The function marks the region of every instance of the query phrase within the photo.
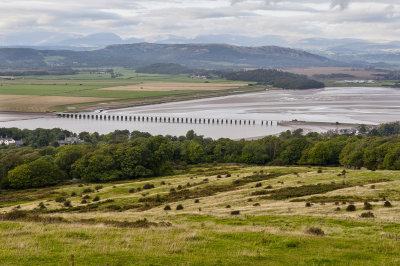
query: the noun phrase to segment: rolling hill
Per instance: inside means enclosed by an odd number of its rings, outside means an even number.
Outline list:
[[[108,66],[137,67],[155,63],[178,63],[187,67],[198,68],[242,68],[265,67],[281,68],[288,67],[312,67],[335,66],[343,66],[346,64],[303,51],[275,46],[249,47],[220,44],[167,44],[138,43],[134,44],[125,44],[111,45],[104,48],[90,51],[52,50],[39,50],[27,48],[0,48],[0,68],[20,68],[55,67],[103,67]]]

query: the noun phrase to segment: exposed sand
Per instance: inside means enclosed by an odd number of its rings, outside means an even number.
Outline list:
[[[50,96],[43,96],[21,95],[0,95],[0,111],[35,112],[43,112],[48,111],[50,107],[60,105],[69,104],[102,101],[104,100],[109,101],[113,99],[111,98],[81,97]]]
[[[194,83],[172,82],[145,82],[145,83],[133,85],[122,86],[101,88],[100,90],[107,90],[130,91],[168,91],[189,90],[222,90],[235,88],[247,86],[247,84],[227,84],[205,83]]]

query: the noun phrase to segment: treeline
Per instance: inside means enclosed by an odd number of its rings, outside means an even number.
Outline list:
[[[336,134],[327,134],[309,133],[303,136],[301,128],[293,132],[287,131],[278,136],[268,136],[255,141],[235,140],[222,138],[217,140],[196,135],[193,131],[189,131],[185,136],[176,137],[172,136],[152,136],[148,133],[123,131],[116,131],[106,135],[92,134],[85,132],[78,135],[85,139],[86,145],[63,146],[59,147],[48,146],[37,148],[39,144],[23,147],[13,147],[1,146],[0,151],[0,184],[3,189],[11,188],[16,189],[47,186],[61,183],[74,178],[90,182],[99,182],[165,175],[173,173],[176,169],[184,169],[188,164],[209,163],[240,163],[264,165],[342,165],[358,168],[365,167],[372,170],[379,169],[387,169],[400,170],[400,149],[399,122],[392,126],[383,126],[363,136],[340,136]],[[391,136],[385,136],[389,132],[398,132]],[[48,132],[59,132],[59,130],[51,130]]]
[[[240,81],[250,81],[285,89],[304,89],[321,88],[325,87],[324,83],[314,80],[307,78],[306,76],[277,70],[275,69],[256,69],[258,70],[244,71],[228,72],[223,74],[223,77],[229,80]]]
[[[28,76],[47,75],[73,75],[78,73],[79,72],[70,68],[53,68],[55,69],[51,69],[31,70],[0,70],[0,76]]]
[[[320,79],[332,79],[349,78],[356,78],[356,76],[350,74],[344,73],[332,73],[330,74],[316,74],[312,75],[313,78]]]
[[[194,70],[178,64],[170,63],[155,63],[157,64],[153,64],[137,68],[136,67],[136,71],[137,73],[158,74],[167,74],[171,75],[186,74],[192,73],[195,71]]]

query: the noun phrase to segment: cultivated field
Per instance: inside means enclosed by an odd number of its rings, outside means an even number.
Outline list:
[[[124,69],[118,69],[124,76],[113,78],[106,74],[82,74],[59,76],[34,76],[16,77],[12,79],[8,77],[0,77],[0,111],[11,111],[32,112],[33,110],[42,112],[49,111],[79,110],[88,108],[92,109],[98,107],[166,102],[176,100],[184,100],[225,95],[262,89],[255,86],[249,87],[247,83],[233,82],[221,79],[211,80],[196,80],[183,75],[162,75],[140,74]],[[33,100],[37,102],[43,102],[43,106],[29,107]],[[36,97],[17,97],[27,95]]]
[[[289,265],[399,265],[400,259],[400,173],[393,171],[359,171],[340,168],[278,167],[232,166],[196,166],[172,176],[107,184],[72,184],[59,187],[8,192],[2,191],[0,195],[1,214],[0,229],[0,261],[6,265],[19,265],[34,262],[38,264],[80,265],[127,265],[131,264],[150,265],[166,264],[171,265],[268,265],[272,264]]]
[[[28,112],[45,112],[51,109],[51,107],[59,105],[70,105],[90,102],[109,101],[110,98],[83,97],[75,97],[53,96],[43,96],[21,95],[0,95],[0,111],[10,111],[21,112],[21,111]]]
[[[171,82],[143,82],[143,83],[132,85],[113,87],[103,88],[100,90],[107,90],[130,91],[176,91],[195,90],[199,91],[206,90],[222,90],[238,88],[247,86],[247,84],[240,83],[238,84],[208,83]]]

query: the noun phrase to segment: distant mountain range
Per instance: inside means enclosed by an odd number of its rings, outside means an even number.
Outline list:
[[[384,66],[389,64],[400,65],[400,41],[392,42],[376,43],[364,40],[347,38],[343,39],[308,38],[297,40],[289,40],[277,35],[268,35],[257,37],[251,37],[239,35],[225,34],[220,35],[203,35],[192,38],[188,38],[176,36],[170,36],[156,39],[153,43],[162,44],[226,44],[249,47],[272,46],[288,47],[294,49],[298,49],[323,56],[334,60],[356,64],[364,64],[368,63],[373,65]],[[32,48],[43,50],[64,50],[85,51],[102,48],[115,44],[133,44],[146,42],[146,40],[141,38],[134,38],[124,39],[113,33],[100,33],[84,36],[64,36],[59,34],[48,36],[44,33],[28,33],[21,36],[0,37],[0,46],[7,47]]]
[[[112,66],[135,67],[147,65],[154,63],[178,63],[187,67],[198,68],[239,68],[270,67],[277,68],[302,67],[345,66],[346,64],[321,56],[298,50],[273,46],[251,47],[238,46],[222,44],[170,44],[139,43],[135,44],[120,44],[110,45],[104,48],[87,51],[57,50],[41,50],[26,48],[0,48],[0,67],[5,68],[43,68],[51,66],[64,67],[101,67]]]

